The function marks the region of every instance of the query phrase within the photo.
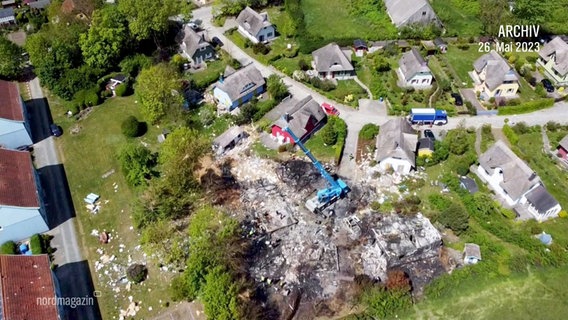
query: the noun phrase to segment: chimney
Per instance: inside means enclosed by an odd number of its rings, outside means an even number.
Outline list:
[[[224,83],[224,74],[222,73],[220,73],[219,83],[220,81],[220,83]]]
[[[531,181],[536,178],[536,173],[534,172],[532,172],[529,178],[529,181]]]
[[[261,12],[260,14],[262,18],[262,20],[263,22],[268,20],[268,16],[267,12]]]
[[[286,112],[282,117],[287,124],[290,120],[290,114]]]

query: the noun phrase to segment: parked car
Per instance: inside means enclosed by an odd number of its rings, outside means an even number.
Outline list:
[[[56,137],[57,137],[61,136],[63,132],[62,131],[61,127],[54,123],[53,122],[50,126],[50,130],[52,135]]]
[[[324,112],[329,115],[334,115],[338,116],[340,113],[335,107],[327,103],[323,103],[321,106]]]
[[[217,37],[213,37],[211,40],[214,46],[222,47],[225,44]]]
[[[455,100],[455,105],[458,106],[462,106],[463,104],[463,100],[460,94],[458,93],[452,93],[451,95]]]
[[[436,140],[434,135],[432,131],[428,129],[424,130],[424,137],[428,138],[433,141],[435,141]]]
[[[548,93],[554,92],[554,87],[549,79],[542,79],[541,82]]]

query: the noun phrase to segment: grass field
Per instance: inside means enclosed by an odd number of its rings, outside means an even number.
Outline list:
[[[406,319],[518,319],[564,319],[568,309],[568,288],[565,284],[565,278],[568,271],[568,267],[558,268],[559,269],[532,270],[526,275],[513,276],[506,280],[490,280],[480,281],[474,278],[467,280],[454,290],[454,294],[446,297],[420,303],[414,306],[413,310],[399,318]]]
[[[472,81],[468,73],[468,72],[473,70],[473,62],[485,53],[479,52],[477,44],[472,44],[468,50],[464,50],[460,49],[456,46],[451,45],[449,46],[446,54],[440,56],[441,58],[446,60],[448,65],[455,70],[456,74],[459,78],[459,81],[466,84],[467,87],[472,87]]]
[[[301,3],[305,17],[306,29],[315,35],[319,35],[325,39],[343,38],[386,39],[396,35],[396,31],[387,14],[377,7],[376,11],[370,12],[366,15],[362,15],[354,16],[350,14],[349,1],[345,0],[302,0]],[[373,19],[368,18],[373,16]]]
[[[95,251],[100,248],[107,255],[116,257],[114,262],[127,268],[129,254],[134,261],[144,261],[143,252],[134,248],[139,242],[137,233],[131,229],[130,206],[136,194],[127,184],[121,172],[116,155],[119,149],[127,143],[145,143],[155,151],[157,134],[161,133],[161,129],[155,126],[148,126],[148,131],[142,138],[128,139],[121,133],[120,123],[131,114],[141,119],[134,95],[129,97],[108,99],[105,103],[95,108],[87,118],[79,121],[63,116],[66,110],[65,103],[53,98],[49,99],[54,121],[63,127],[64,135],[56,140],[61,152],[60,157],[64,164],[78,220],[78,236],[84,248],[83,253],[84,257],[89,260],[95,286],[102,294],[99,300],[101,311],[104,319],[118,318],[118,310],[128,307],[128,296],[133,296],[135,301],[143,301],[142,307],[137,317],[146,318],[160,311],[161,306],[158,300],[162,299],[164,304],[169,299],[168,286],[170,276],[158,271],[156,261],[148,260],[149,276],[143,285],[133,285],[130,291],[126,290],[124,285],[118,285],[120,292],[113,292],[109,282],[118,280],[123,274],[112,277],[104,275],[104,269],[98,272],[94,272],[94,261],[99,260],[101,255]],[[91,192],[99,194],[101,198],[101,208],[98,214],[91,214],[84,206],[83,198]],[[90,235],[92,230],[109,231],[113,240],[107,245],[100,245],[97,237]],[[80,129],[79,134],[72,134],[68,131],[77,125]],[[106,178],[101,177],[112,170],[116,171]],[[126,245],[121,253],[120,244]],[[154,311],[148,311],[148,307],[152,307]]]
[[[477,36],[482,34],[482,24],[478,16],[480,10],[478,1],[474,0],[435,0],[432,2],[433,9],[444,24],[447,30],[449,36],[457,36],[461,37],[472,36]]]

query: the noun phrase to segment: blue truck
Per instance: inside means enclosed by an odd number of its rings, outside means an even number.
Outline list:
[[[432,108],[412,108],[409,118],[410,123],[414,124],[443,125],[448,123],[447,114],[445,110],[440,110]]]

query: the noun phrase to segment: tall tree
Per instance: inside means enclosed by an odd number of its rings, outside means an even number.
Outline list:
[[[181,89],[181,82],[176,69],[167,64],[159,64],[146,69],[142,70],[138,76],[135,88],[137,94],[141,102],[142,112],[147,120],[152,123],[156,123],[158,121],[170,111],[174,108],[181,108],[183,98],[179,92]]]
[[[480,14],[480,18],[483,24],[483,27],[485,34],[495,36],[498,34],[499,28],[502,25],[506,24],[511,21],[512,16],[510,11],[509,4],[509,0],[479,0],[480,7],[483,8]]]
[[[152,36],[157,43],[157,36],[167,30],[169,18],[178,14],[182,13],[182,1],[176,0],[154,0],[150,1],[142,0],[121,0],[118,4],[118,8],[124,15],[128,21],[128,25],[131,33],[138,40],[150,39]]]
[[[267,90],[271,98],[278,102],[282,101],[289,93],[288,94],[288,89],[285,84],[282,80],[278,75],[273,74],[268,77],[267,82]]]
[[[147,179],[156,174],[152,169],[155,164],[155,157],[151,154],[150,150],[139,144],[128,144],[123,148],[121,149],[118,155],[122,170],[128,183],[132,186],[138,186],[147,184]]]
[[[513,13],[516,19],[516,24],[527,25],[541,25],[545,23],[548,19],[548,12],[546,4],[543,4],[543,0],[516,0],[514,3]]]
[[[115,6],[106,6],[101,9],[95,10],[89,32],[80,36],[80,44],[84,59],[89,66],[102,69],[108,69],[116,65],[127,47],[128,35],[127,23],[125,18]]]
[[[9,78],[16,78],[20,73],[22,69],[23,60],[22,55],[22,49],[4,37],[0,35],[0,77]]]

